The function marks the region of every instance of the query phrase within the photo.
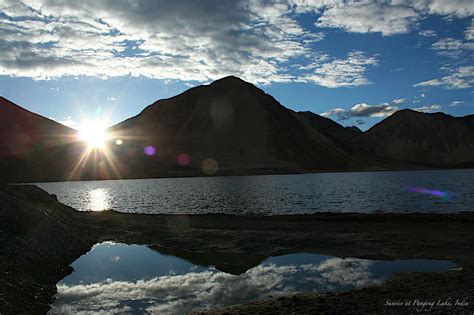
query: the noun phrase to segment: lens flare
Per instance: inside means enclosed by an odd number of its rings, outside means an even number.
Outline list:
[[[156,148],[153,146],[149,145],[144,148],[144,153],[149,156],[154,156],[156,153]]]
[[[453,194],[454,193],[439,190],[427,189],[429,188],[415,187],[407,186],[406,188],[405,186],[405,191],[415,193],[429,195],[440,198],[448,200],[452,198]]]
[[[207,175],[211,175],[215,174],[218,170],[218,165],[217,161],[211,158],[208,158],[201,163],[201,168],[204,174],[205,173]]]
[[[188,155],[184,153],[183,153],[178,156],[177,160],[180,165],[185,166],[189,164],[190,163],[190,159],[189,155]]]

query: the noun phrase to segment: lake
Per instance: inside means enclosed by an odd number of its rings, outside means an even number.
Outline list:
[[[380,261],[301,253],[267,258],[256,266],[239,275],[233,275],[218,270],[211,266],[200,266],[178,257],[162,254],[143,245],[132,245],[104,242],[94,246],[91,251],[77,259],[72,265],[75,271],[57,284],[58,294],[49,314],[105,313],[110,314],[181,314],[194,311],[248,302],[268,297],[307,292],[345,291],[357,288],[379,285],[391,278],[394,272],[443,272],[457,267],[450,261],[416,259],[410,260]]]
[[[59,201],[78,210],[90,210],[94,211],[111,209],[122,212],[144,213],[185,214],[220,213],[241,215],[246,214],[268,215],[313,213],[320,212],[353,212],[370,213],[379,211],[386,212],[444,212],[449,213],[473,210],[474,198],[474,170],[436,170],[431,171],[363,172],[246,176],[175,178],[64,182],[37,183],[38,186],[58,196]]]

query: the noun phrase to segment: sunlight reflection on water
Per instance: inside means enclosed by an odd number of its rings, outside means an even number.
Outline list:
[[[121,212],[143,213],[186,214],[221,213],[238,215],[249,214],[265,215],[294,214],[326,212],[351,212],[370,213],[383,211],[400,213],[411,212],[440,212],[452,213],[464,211],[473,211],[474,191],[472,184],[474,180],[474,170],[459,170],[441,171],[430,171],[331,173],[288,175],[173,178],[43,183],[38,183],[38,186],[57,196],[59,201],[79,210],[91,210],[90,197],[92,191],[95,199],[109,202],[108,208]],[[210,171],[218,165],[210,165]]]
[[[107,191],[109,190],[102,188],[97,188],[99,189],[94,189],[88,192],[88,209],[92,211],[96,211],[109,210],[111,206],[112,195]]]

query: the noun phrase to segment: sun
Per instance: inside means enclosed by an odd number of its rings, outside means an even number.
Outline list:
[[[79,128],[78,139],[85,142],[90,148],[100,149],[104,149],[107,141],[109,137],[106,131],[106,126],[99,122],[88,122],[84,124]]]

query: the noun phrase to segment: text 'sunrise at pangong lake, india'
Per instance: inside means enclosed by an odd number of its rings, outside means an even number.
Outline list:
[[[248,176],[146,179],[41,183],[37,185],[58,197],[59,201],[80,210],[90,210],[95,211],[111,209],[122,212],[144,213],[189,214],[212,213],[269,215],[326,212],[357,212],[370,213],[379,211],[388,212],[451,212],[472,211],[472,204],[474,200],[474,170],[436,170],[428,171],[326,173],[293,175]]]

